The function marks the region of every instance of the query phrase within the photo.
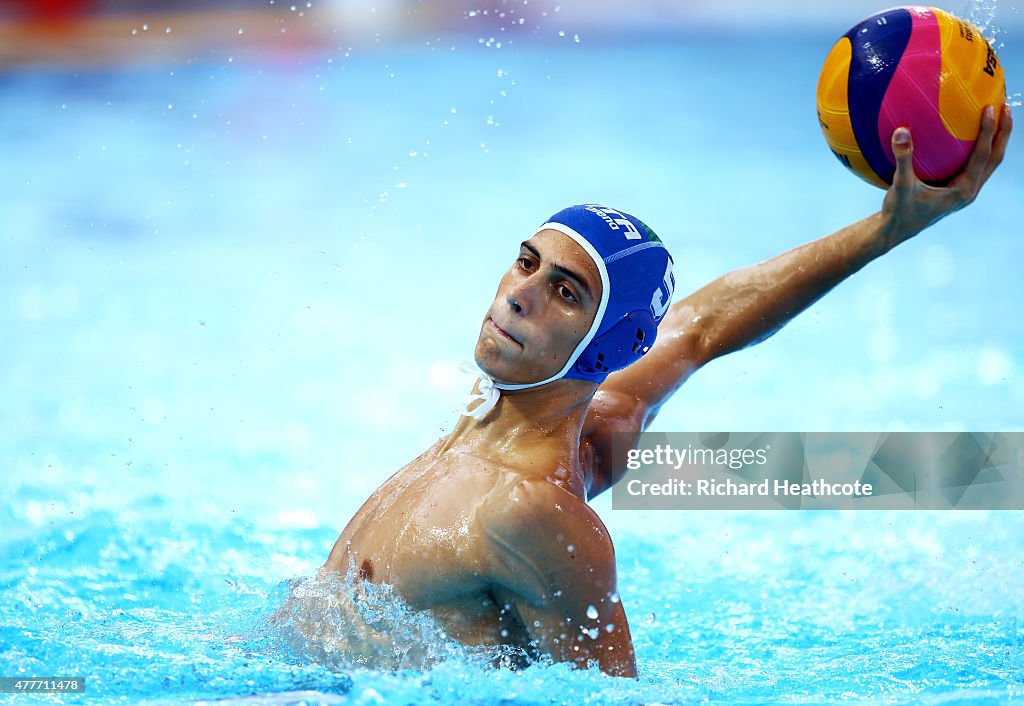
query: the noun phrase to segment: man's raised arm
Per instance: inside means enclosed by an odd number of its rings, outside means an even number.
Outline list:
[[[663,404],[697,369],[715,358],[765,340],[843,280],[874,259],[953,212],[971,203],[1003,158],[1012,127],[1010,108],[1002,105],[998,122],[992,106],[984,111],[978,141],[965,169],[945,188],[926,185],[913,174],[911,133],[902,127],[893,133],[892,144],[897,163],[893,184],[887,192],[880,211],[833,234],[794,249],[763,262],[728,273],[672,306],[661,323],[655,345],[639,362],[608,377],[595,396],[588,425],[597,461],[590,497],[616,483],[623,470],[621,459],[612,459],[609,432],[642,432]]]

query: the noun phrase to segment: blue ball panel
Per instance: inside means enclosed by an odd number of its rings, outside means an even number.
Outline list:
[[[869,166],[885,181],[891,182],[896,169],[885,153],[879,136],[878,119],[885,94],[909,41],[912,28],[912,16],[906,9],[898,8],[874,16],[855,26],[845,35],[853,44],[848,87],[848,102],[853,130],[857,143]]]

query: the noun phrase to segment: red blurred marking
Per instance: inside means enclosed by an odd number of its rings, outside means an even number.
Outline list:
[[[16,16],[27,19],[47,23],[61,23],[87,15],[91,7],[96,4],[96,0],[0,0],[0,7],[12,10]]]

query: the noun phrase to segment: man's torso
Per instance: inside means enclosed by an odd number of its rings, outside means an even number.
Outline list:
[[[512,596],[489,579],[492,574],[493,549],[487,534],[486,509],[490,503],[505,503],[514,485],[523,481],[523,474],[473,455],[451,451],[439,454],[443,439],[387,480],[364,504],[342,532],[324,566],[327,570],[345,574],[351,566],[358,579],[391,584],[413,609],[429,609],[449,635],[468,645],[528,645],[529,635],[513,610],[506,610]],[[566,503],[584,502],[568,491],[563,493]]]

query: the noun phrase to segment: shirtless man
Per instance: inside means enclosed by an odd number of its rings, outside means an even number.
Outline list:
[[[664,403],[692,373],[713,359],[765,339],[846,277],[950,213],[971,203],[1003,157],[1012,127],[1009,107],[985,110],[979,141],[964,171],[946,189],[924,185],[912,172],[910,132],[899,128],[892,137],[898,168],[879,212],[833,234],[756,265],[727,274],[667,309],[672,288],[671,259],[655,234],[635,218],[604,207],[577,206],[558,213],[522,245],[518,259],[502,279],[479,333],[474,356],[482,372],[475,388],[476,400],[451,432],[379,487],[344,529],[323,568],[344,574],[353,565],[361,581],[388,582],[414,609],[430,609],[449,635],[468,645],[513,645],[582,667],[595,664],[611,675],[636,677],[635,657],[624,607],[618,597],[614,549],[608,531],[585,502],[615,484],[625,472],[625,457],[613,457],[610,438],[617,432],[640,436]]]

